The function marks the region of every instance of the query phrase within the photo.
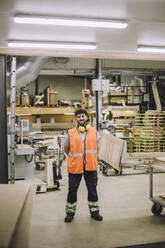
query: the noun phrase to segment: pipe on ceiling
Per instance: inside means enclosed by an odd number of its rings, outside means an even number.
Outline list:
[[[48,57],[41,56],[43,57],[27,57],[27,59],[25,63],[19,67],[17,68],[16,73],[16,88],[18,89],[26,85],[35,80],[38,76],[40,71],[44,65],[48,60]],[[11,75],[9,72],[7,75],[7,82],[9,87],[7,88],[10,88],[10,79]]]

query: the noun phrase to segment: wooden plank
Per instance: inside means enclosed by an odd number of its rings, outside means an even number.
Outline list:
[[[130,153],[129,156],[131,158],[150,158],[161,157],[165,157],[165,152],[137,152],[133,153]]]
[[[157,170],[160,171],[165,172],[165,164],[163,167],[162,165],[160,166],[161,165],[151,164],[151,166],[152,168]]]
[[[125,141],[118,138],[113,136],[114,135],[107,134],[102,132],[101,135],[101,140],[100,144],[99,157],[100,159],[105,161],[106,162],[114,168],[118,170],[120,170],[120,163],[123,150],[124,142]]]
[[[1,183],[0,188],[0,197],[1,201],[0,212],[0,247],[11,247],[11,242],[13,248],[16,247],[21,247],[23,248],[28,247],[28,234],[30,226],[30,218],[32,199],[34,194],[34,190],[31,191],[31,187],[33,187],[29,184],[16,184],[12,185],[10,184],[6,185]]]
[[[73,128],[75,125],[74,123],[57,123],[53,124],[49,123],[42,123],[41,125],[41,129],[42,131],[47,130],[60,130],[67,129],[65,130]]]
[[[53,108],[47,107],[37,107],[33,106],[35,107],[16,107],[16,113],[22,115],[20,114],[27,115],[45,115],[58,114],[62,114],[66,115],[69,114],[73,114],[74,116],[74,112],[79,108],[69,106],[67,107],[51,107]],[[10,107],[9,108],[8,106],[7,111],[10,112]]]
[[[155,157],[156,160],[161,162],[165,162],[165,157]]]
[[[12,241],[11,239],[11,244],[13,244],[9,247],[16,248],[20,248],[18,247],[24,248],[28,248],[29,246],[29,237],[31,225],[31,220],[32,206],[33,200],[36,190],[36,185],[31,185],[28,191],[28,193],[25,200],[24,205],[19,218],[14,234]]]

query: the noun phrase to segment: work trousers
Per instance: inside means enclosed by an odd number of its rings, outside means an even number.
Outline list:
[[[68,178],[69,176],[69,189],[67,198],[66,209],[66,213],[68,214],[74,215],[76,211],[77,201],[77,192],[83,175],[87,187],[88,193],[88,203],[89,209],[91,214],[95,214],[99,212],[98,198],[97,189],[97,184],[98,180],[97,171],[84,171],[84,173],[82,174],[73,174],[69,173]]]

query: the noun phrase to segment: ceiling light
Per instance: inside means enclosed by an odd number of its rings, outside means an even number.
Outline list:
[[[49,42],[29,41],[8,41],[8,47],[21,48],[37,48],[54,49],[62,49],[85,50],[95,50],[96,48],[96,44],[94,43],[78,43],[72,42],[74,43],[68,42]]]
[[[160,53],[164,54],[165,52],[165,47],[161,46],[150,46],[144,45],[140,45],[137,47],[137,51],[139,52],[154,53]]]
[[[86,27],[105,28],[126,28],[128,24],[126,21],[122,20],[118,20],[102,19],[89,19],[83,18],[57,17],[36,16],[27,15],[16,15],[14,18],[14,22],[17,23],[36,24],[56,25],[65,26],[73,26]]]

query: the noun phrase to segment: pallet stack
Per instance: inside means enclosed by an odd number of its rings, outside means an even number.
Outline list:
[[[158,111],[150,110],[143,114],[138,114],[135,119],[135,125],[132,131],[132,134],[131,141],[133,144],[132,149],[134,150],[131,152],[161,152],[165,151],[165,111]]]

